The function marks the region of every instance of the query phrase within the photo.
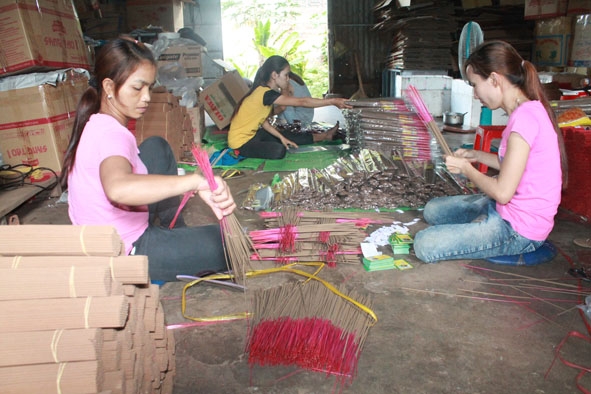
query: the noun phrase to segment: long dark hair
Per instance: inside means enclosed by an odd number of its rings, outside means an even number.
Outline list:
[[[60,175],[60,183],[64,190],[67,186],[67,178],[74,165],[77,150],[83,130],[91,115],[98,113],[100,109],[103,90],[102,84],[104,79],[109,78],[114,82],[115,88],[114,94],[116,95],[129,76],[143,63],[148,62],[156,66],[156,62],[150,49],[130,36],[122,36],[107,43],[99,49],[96,58],[93,76],[89,82],[89,86],[82,96],[77,107],[73,128],[68,147],[64,157],[62,171]]]
[[[280,73],[285,67],[289,66],[289,62],[283,57],[278,55],[273,55],[266,59],[262,66],[258,69],[251,87],[247,93],[240,101],[236,107],[233,116],[237,113],[242,103],[257,87],[262,86],[266,86],[270,79],[273,72]]]
[[[290,72],[289,74],[290,80],[294,80],[295,82],[301,86],[303,86],[306,84],[304,80],[297,74],[291,71]]]
[[[515,48],[508,43],[503,41],[487,41],[476,47],[466,62],[464,68],[471,66],[473,72],[486,80],[493,71],[506,77],[508,81],[520,89],[526,96],[530,100],[536,100],[540,101],[546,110],[553,125],[558,138],[561,158],[561,166],[563,174],[563,190],[568,185],[568,171],[567,158],[563,135],[560,129],[554,112],[551,107],[539,78],[536,68],[532,63],[522,58]]]

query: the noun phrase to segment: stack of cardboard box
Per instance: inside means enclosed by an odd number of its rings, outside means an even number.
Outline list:
[[[152,93],[150,105],[144,116],[136,121],[132,131],[135,134],[138,145],[146,139],[152,136],[159,136],[165,138],[171,146],[177,161],[181,161],[185,152],[190,151],[193,142],[200,142],[200,130],[204,129],[201,124],[203,121],[202,107],[188,108],[180,105],[179,98],[170,93],[164,88],[158,88]]]
[[[87,87],[87,71],[90,67],[89,54],[83,38],[79,22],[71,1],[27,0],[0,0],[0,12],[2,19],[0,26],[0,107],[4,109],[0,114],[0,149],[5,163],[10,165],[25,164],[50,168],[58,173],[61,169],[61,163],[70,137],[77,101]],[[62,70],[54,76],[47,73]]]
[[[591,3],[587,0],[525,0],[524,20],[535,20],[536,35],[534,49],[534,61],[537,66],[545,67],[552,71],[565,71],[565,67],[591,67],[591,57],[588,46],[591,42],[591,31],[588,27],[588,16],[591,12]]]
[[[229,126],[232,116],[238,104],[247,93],[249,89],[245,81],[235,69],[226,73],[219,79],[204,89],[199,95],[199,102],[204,108],[215,124],[219,129],[223,129]]]

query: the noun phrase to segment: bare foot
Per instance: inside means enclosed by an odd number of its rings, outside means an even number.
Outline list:
[[[335,134],[338,131],[339,127],[339,121],[337,121],[336,125],[331,128],[325,132],[317,134],[313,134],[313,138],[314,142],[327,141],[332,141]]]

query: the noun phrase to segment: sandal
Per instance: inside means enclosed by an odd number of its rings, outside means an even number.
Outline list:
[[[591,248],[591,238],[575,238],[574,240],[573,238],[573,243],[578,246],[585,248]]]
[[[224,179],[236,178],[244,176],[244,174],[242,171],[231,169],[229,169],[222,172],[221,177]]]

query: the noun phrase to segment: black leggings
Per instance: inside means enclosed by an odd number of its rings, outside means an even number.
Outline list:
[[[260,128],[252,139],[247,142],[241,147],[238,150],[240,155],[249,158],[272,159],[282,159],[285,157],[287,150],[280,140],[263,129]],[[308,145],[314,143],[312,134],[308,133],[295,133],[288,131],[280,131],[281,134],[298,145]]]
[[[149,226],[141,236],[133,244],[135,248],[134,255],[148,255],[150,279],[158,281],[175,281],[178,274],[193,275],[202,271],[219,271],[227,269],[220,226],[216,224],[193,227],[186,226],[181,213],[178,218],[173,229],[168,228],[173,219],[180,204],[180,197],[177,196],[149,205]],[[177,175],[177,164],[170,146],[167,141],[160,137],[149,137],[139,147],[141,160],[146,165],[149,174],[158,174]]]

